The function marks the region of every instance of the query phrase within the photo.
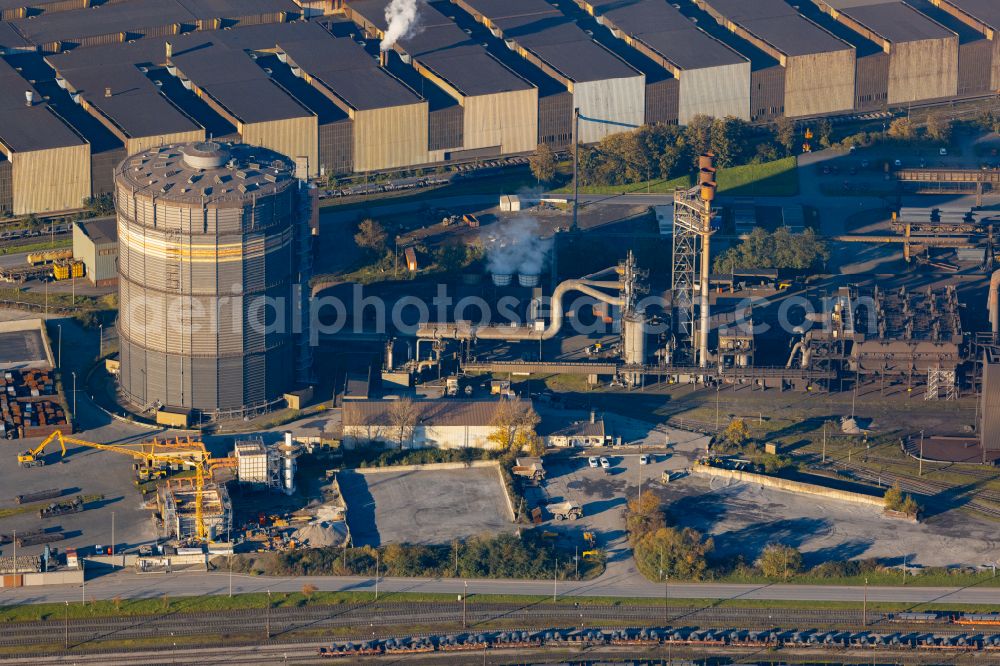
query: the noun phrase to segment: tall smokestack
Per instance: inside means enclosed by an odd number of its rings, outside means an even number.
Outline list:
[[[700,197],[703,203],[702,222],[702,245],[700,289],[699,363],[700,367],[708,368],[708,355],[710,324],[710,309],[711,235],[712,203],[715,197],[716,183],[713,179],[715,174],[715,154],[710,152],[699,157],[699,165]]]

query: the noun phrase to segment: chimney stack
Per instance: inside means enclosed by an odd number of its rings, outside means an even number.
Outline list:
[[[111,98],[112,96],[112,90],[110,86],[109,86],[105,88],[104,98]]]
[[[379,58],[379,65],[383,68],[387,66],[388,62],[388,51],[380,51]]]
[[[168,60],[173,57],[172,56],[172,43],[168,41],[166,42],[165,43],[165,55]]]
[[[34,98],[34,91],[26,91],[25,94],[26,106],[30,107],[33,106]]]

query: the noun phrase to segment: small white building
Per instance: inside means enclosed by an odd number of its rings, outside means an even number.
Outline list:
[[[352,448],[376,442],[403,448],[497,448],[488,438],[495,428],[494,423],[501,400],[475,400],[451,399],[447,400],[418,400],[411,403],[414,411],[413,417],[409,421],[414,425],[405,427],[394,426],[393,406],[397,401],[362,400],[345,402],[343,409],[343,443],[346,448]]]
[[[540,425],[538,432],[539,436],[543,438],[547,447],[593,447],[604,446],[608,441],[604,420],[591,413],[590,419],[578,421],[566,425],[555,419],[544,419]]]

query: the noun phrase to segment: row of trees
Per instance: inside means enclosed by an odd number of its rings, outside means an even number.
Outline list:
[[[237,568],[247,571],[257,571],[275,575],[295,576],[316,575],[374,575],[377,562],[380,575],[410,577],[414,576],[437,577],[549,579],[556,575],[562,578],[571,578],[576,571],[572,556],[560,556],[551,540],[546,540],[535,530],[526,530],[520,535],[509,533],[476,536],[449,544],[431,545],[393,543],[378,549],[371,547],[298,549],[275,555],[273,561],[263,564],[258,560],[242,559]],[[580,574],[585,577],[593,564],[580,561]]]
[[[724,168],[757,162],[770,161],[795,154],[798,147],[800,132],[795,120],[781,118],[772,126],[756,127],[736,117],[715,118],[705,115],[697,115],[685,126],[656,123],[640,127],[634,130],[609,135],[593,146],[579,146],[579,176],[581,185],[620,185],[658,179],[667,180],[690,173],[695,169],[698,155],[711,151],[716,154],[718,167]],[[530,160],[531,171],[539,182],[551,182],[556,174],[556,158],[550,147],[542,144]],[[814,132],[822,146],[830,146],[832,127],[828,120],[816,121]]]
[[[780,227],[772,233],[758,227],[753,230],[747,239],[718,256],[713,264],[717,273],[730,273],[738,269],[751,269],[756,268],[805,270],[819,268],[830,256],[828,245],[813,230],[808,228],[802,234],[794,234],[786,227]]]

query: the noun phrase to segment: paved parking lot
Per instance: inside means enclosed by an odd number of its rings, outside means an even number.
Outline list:
[[[369,471],[365,475],[352,470],[339,473],[338,480],[348,508],[347,519],[354,545],[379,545],[392,542],[402,542],[427,544],[448,543],[454,539],[514,530],[497,469],[491,467],[446,470],[396,471]]]
[[[61,462],[57,445],[49,448],[45,466],[25,469],[16,464],[16,455],[35,440],[15,440],[0,444],[0,509],[16,507],[14,495],[56,488],[64,491],[61,500],[67,501],[78,495],[104,495],[104,500],[88,504],[84,512],[40,520],[36,511],[0,518],[0,533],[24,532],[41,529],[60,531],[66,535],[65,540],[51,544],[61,550],[67,547],[83,547],[110,543],[112,536],[112,512],[114,512],[115,540],[120,550],[154,542],[156,536],[150,512],[141,508],[140,494],[133,484],[132,458],[121,455],[79,447],[69,449],[66,457]],[[18,548],[18,554],[40,554],[45,546]],[[12,554],[12,543],[2,546],[4,555]]]
[[[643,492],[651,492],[662,486],[661,478],[664,471],[670,471],[674,474],[682,473],[703,451],[708,442],[706,437],[670,429],[670,440],[673,444],[669,452],[661,452],[667,430],[660,428],[647,434],[649,443],[655,442],[661,449],[656,453],[648,453],[651,463],[641,466],[638,447],[623,449],[594,449],[589,452],[567,451],[558,456],[545,458],[546,480],[543,486],[529,493],[529,500],[544,502],[570,501],[581,504],[584,516],[578,521],[547,521],[545,528],[563,535],[568,543],[582,543],[583,531],[593,531],[600,547],[606,551],[608,558],[608,575],[625,577],[637,574],[633,563],[625,529],[624,512],[627,501],[636,496],[641,482]],[[608,457],[611,469],[589,467],[588,458],[589,454]]]

